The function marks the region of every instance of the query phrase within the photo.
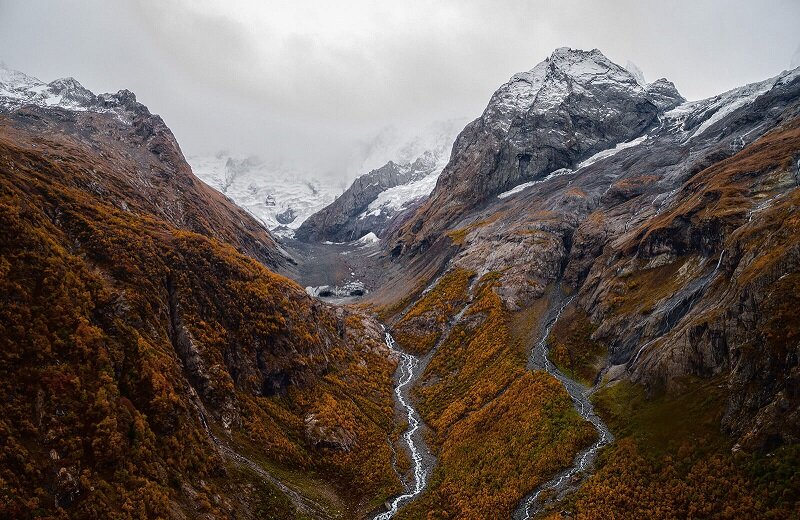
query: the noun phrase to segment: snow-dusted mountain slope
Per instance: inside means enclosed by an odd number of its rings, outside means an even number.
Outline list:
[[[793,70],[787,70],[772,78],[733,89],[713,97],[684,103],[664,114],[664,124],[683,134],[685,139],[690,139],[700,136],[715,124],[736,110],[751,103],[760,96],[777,87],[788,84],[800,75],[800,67]]]
[[[449,157],[454,139],[468,122],[467,118],[457,118],[441,121],[435,121],[420,127],[401,129],[391,126],[385,127],[371,138],[358,143],[353,152],[350,181],[359,176],[383,166],[391,161],[401,165],[411,164],[428,152],[434,155],[437,161],[443,156],[445,163]]]
[[[0,62],[0,103],[7,107],[19,106],[31,104],[40,106],[57,107],[73,110],[87,110],[97,104],[98,98],[73,78],[63,78],[47,83],[16,70],[10,69]]]
[[[390,188],[382,192],[368,205],[367,209],[359,215],[360,220],[369,216],[377,216],[383,214],[397,213],[407,208],[412,204],[428,196],[434,188],[439,175],[446,164],[446,160],[443,164],[439,164],[429,173],[423,177],[417,180]]]
[[[260,221],[263,225],[279,235],[290,236],[308,217],[332,203],[344,190],[340,179],[334,179],[271,164],[254,157],[232,156],[223,152],[212,155],[187,157],[196,176],[225,195]],[[380,213],[382,205],[395,211],[429,193],[449,154],[454,137],[463,126],[463,119],[431,123],[414,134],[387,127],[372,138],[354,147],[352,165],[347,172],[342,172],[348,182],[363,173],[392,161],[401,168],[433,175],[425,179],[415,175],[409,188],[396,190],[381,199],[380,204],[369,210]],[[0,109],[10,110],[27,105],[84,112],[112,113],[124,123],[129,123],[132,116],[131,110],[138,107],[135,96],[126,89],[115,94],[94,94],[73,78],[61,78],[48,83],[6,66],[0,62]]]
[[[274,233],[283,236],[291,236],[296,228],[311,215],[332,202],[342,190],[332,180],[324,178],[315,178],[309,174],[275,166],[254,157],[237,158],[221,152],[211,156],[196,156],[187,158],[196,176],[228,197],[259,220]]]
[[[0,109],[11,110],[28,105],[33,105],[48,108],[59,108],[72,111],[104,113],[111,113],[124,124],[131,124],[131,118],[137,114],[146,112],[145,107],[137,102],[134,94],[127,90],[121,90],[116,93],[95,94],[84,87],[74,78],[62,78],[46,83],[37,78],[8,67],[0,61]]]
[[[396,158],[357,178],[347,190],[331,204],[312,216],[297,229],[296,238],[309,241],[324,241],[343,242],[355,240],[370,233],[380,237],[395,218],[404,211],[427,197],[435,186],[438,178],[449,159],[453,143],[463,121],[452,121],[430,125],[404,145],[395,148]]]
[[[657,117],[650,124],[640,128],[641,134],[631,133],[628,141],[600,139],[596,146],[601,150],[565,167],[575,171],[611,157],[621,150],[642,144],[648,136],[661,132],[673,133],[681,142],[694,139],[709,131],[729,114],[752,103],[760,96],[776,88],[791,83],[800,73],[800,69],[786,71],[772,78],[740,87],[709,98],[695,101],[686,101],[680,96],[672,83],[662,78],[648,84],[640,69],[630,61],[624,69],[613,63],[598,51],[578,51],[566,48],[555,49],[551,57],[528,71],[516,74],[496,91],[482,117],[484,124],[499,136],[515,144],[517,157],[527,157],[531,141],[525,132],[508,132],[518,118],[533,117],[537,118],[534,128],[544,127],[542,121],[556,112],[556,108],[576,105],[573,99],[598,99],[592,91],[600,86],[605,94],[612,94],[615,99],[627,97],[641,104],[653,104],[657,109]],[[614,115],[611,100],[598,105],[579,104],[576,109],[580,116],[608,120]],[[529,173],[507,183],[497,198],[504,198],[522,191],[543,181],[545,177],[530,178]],[[539,137],[542,142],[557,148],[560,142],[569,142],[568,136],[559,134],[565,124],[559,124],[554,131]],[[621,117],[619,127],[626,126],[625,118],[635,111],[636,106],[625,106],[617,112]],[[551,164],[545,168],[560,172],[564,164]],[[583,147],[593,139],[584,135],[578,140]],[[747,136],[736,145],[740,148],[746,144]]]

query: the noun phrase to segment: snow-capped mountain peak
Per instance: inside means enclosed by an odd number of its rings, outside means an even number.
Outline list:
[[[609,60],[604,54],[597,49],[586,51],[562,47],[555,50],[547,60],[552,71],[557,71],[573,80],[583,83],[600,80],[639,84],[634,74]]]
[[[455,137],[466,122],[463,118],[427,124],[414,133],[408,132],[404,135],[394,127],[387,127],[369,140],[355,147],[353,164],[359,165],[353,184],[348,190],[339,182],[278,164],[271,164],[254,157],[235,157],[225,153],[187,158],[196,175],[209,185],[222,192],[261,221],[276,235],[294,236],[296,231],[311,216],[322,211],[345,193],[358,192],[358,204],[349,209],[347,218],[359,227],[357,233],[346,232],[324,236],[339,241],[357,238],[370,231],[381,232],[381,225],[397,213],[430,193],[443,167],[447,164]]]
[[[0,110],[16,110],[26,106],[61,109],[80,112],[111,113],[123,124],[128,125],[132,123],[134,116],[151,116],[147,107],[137,102],[135,94],[128,90],[121,90],[116,93],[107,93],[96,95],[72,77],[60,78],[48,83],[2,64],[0,68]]]
[[[191,156],[186,159],[192,167],[194,174],[210,186],[225,194],[238,205],[255,217],[274,233],[280,235],[291,236],[296,228],[309,216],[334,200],[342,189],[330,180],[317,178],[310,174],[265,161],[255,156],[241,157],[222,152],[209,156]]]
[[[533,69],[516,74],[495,92],[484,113],[483,117],[492,127],[501,132],[507,131],[513,119],[532,109],[541,114],[550,111],[564,102],[570,94],[587,92],[591,88],[601,85],[611,89],[632,91],[640,95],[645,95],[645,88],[633,73],[611,61],[597,49],[586,51],[562,47],[557,49],[545,60],[536,65]]]
[[[62,78],[46,83],[37,78],[7,67],[3,65],[0,69],[0,103],[7,107],[30,105],[35,105],[49,107],[59,107],[71,110],[88,110],[96,103],[97,97],[72,77]]]

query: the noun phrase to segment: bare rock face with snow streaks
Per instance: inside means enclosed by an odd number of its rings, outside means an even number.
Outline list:
[[[527,181],[536,181],[561,168],[572,168],[591,155],[639,136],[647,129],[658,124],[660,113],[681,103],[683,99],[669,82],[661,79],[651,87],[642,86],[632,73],[610,61],[598,50],[587,51],[559,48],[547,59],[529,71],[517,74],[495,92],[482,116],[468,125],[457,138],[451,160],[443,172],[436,188],[422,210],[391,238],[409,246],[411,252],[424,247],[442,227],[452,223],[467,210],[480,204],[489,197]]]

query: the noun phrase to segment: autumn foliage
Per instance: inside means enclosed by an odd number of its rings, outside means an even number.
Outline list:
[[[683,392],[648,398],[641,389],[626,382],[601,391],[597,399],[598,410],[607,418],[619,437],[601,456],[598,469],[574,495],[555,507],[570,512],[570,518],[591,520],[608,518],[631,519],[670,519],[699,518],[726,519],[752,518],[757,519],[780,519],[797,518],[800,507],[800,452],[796,446],[785,447],[770,455],[737,453],[719,429],[719,420],[723,412],[720,387],[714,381],[687,381]],[[548,518],[561,518],[561,514],[549,514]]]
[[[562,469],[571,465],[575,453],[595,440],[594,428],[578,416],[566,391],[555,379],[544,373],[531,373],[525,369],[527,343],[510,332],[508,315],[493,287],[497,275],[488,275],[477,284],[475,300],[434,355],[415,393],[422,416],[433,431],[431,439],[439,457],[428,492],[401,512],[399,518],[507,518],[524,495]]]
[[[453,317],[467,302],[468,297],[467,292],[470,281],[474,274],[464,269],[457,268],[445,274],[442,278],[427,294],[422,295],[407,313],[406,312],[392,330],[394,336],[406,350],[418,354],[423,354],[430,350],[440,339],[448,323]]]
[[[102,197],[114,188],[93,172],[93,148],[44,140],[33,144],[9,126],[1,126],[0,141],[0,365],[0,518],[159,518],[210,515],[239,517],[252,511],[293,512],[284,495],[253,474],[223,458],[204,429],[199,415],[204,408],[214,433],[250,457],[277,468],[289,466],[335,486],[353,512],[371,508],[375,500],[400,490],[387,439],[395,429],[391,388],[393,366],[379,332],[359,314],[333,310],[309,298],[301,288],[223,242],[160,219],[158,214],[131,200],[127,210],[119,207],[119,199]],[[301,492],[304,480],[294,479]]]

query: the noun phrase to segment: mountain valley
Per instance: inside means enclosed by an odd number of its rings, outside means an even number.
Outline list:
[[[499,87],[478,119],[436,124],[409,141],[361,161],[348,189],[258,160],[226,154],[186,157],[171,130],[129,91],[96,95],[71,78],[46,83],[11,69],[0,70],[0,285],[3,290],[0,439],[0,518],[344,518],[396,519],[797,518],[800,513],[800,179],[800,68],[702,100],[688,102],[667,78],[647,83],[636,66],[620,67],[598,50],[560,49]]]

